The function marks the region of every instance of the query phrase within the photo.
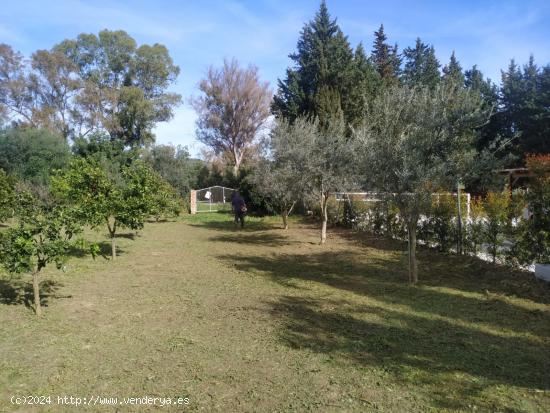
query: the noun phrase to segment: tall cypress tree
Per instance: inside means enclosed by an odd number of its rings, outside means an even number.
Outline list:
[[[435,55],[435,49],[422,42],[420,38],[417,38],[414,48],[409,47],[405,49],[403,53],[405,60],[405,64],[403,74],[403,79],[406,84],[411,85],[424,85],[434,88],[440,80],[440,74],[439,69],[440,65]]]
[[[521,96],[517,113],[516,114],[516,123],[522,134],[519,140],[519,149],[523,158],[528,153],[550,153],[550,138],[548,125],[550,120],[550,109],[549,102],[547,98],[549,93],[547,80],[548,73],[543,70],[541,71],[535,63],[533,55],[531,55],[527,64],[523,66],[521,78]]]
[[[353,52],[346,37],[339,27],[335,19],[330,17],[325,1],[322,1],[319,9],[314,19],[305,25],[301,32],[297,45],[297,51],[289,56],[294,63],[293,67],[288,68],[285,79],[278,81],[278,90],[272,108],[274,115],[284,117],[292,121],[299,116],[318,116],[321,124],[327,123],[325,118],[343,115],[345,122],[349,122],[351,116],[349,112],[353,105],[350,101],[352,95],[354,66],[353,57]]]
[[[398,75],[400,63],[400,60],[397,49],[397,45],[391,47],[387,42],[387,38],[382,24],[379,29],[373,33],[375,37],[371,57],[372,61],[384,84],[388,85],[398,83]]]
[[[358,126],[363,119],[367,105],[374,99],[381,85],[381,79],[373,64],[367,56],[362,43],[359,43],[354,54],[354,60],[353,87],[351,88],[350,105],[348,109],[348,116],[349,124],[353,127]]]
[[[455,55],[454,50],[451,55],[449,63],[443,68],[443,80],[446,82],[451,82],[458,87],[462,87],[464,84],[464,75],[460,64]]]

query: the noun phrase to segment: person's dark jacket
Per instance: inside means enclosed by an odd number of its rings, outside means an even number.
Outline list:
[[[236,213],[243,213],[243,207],[247,206],[246,205],[244,199],[240,196],[235,196],[232,202],[233,211]]]

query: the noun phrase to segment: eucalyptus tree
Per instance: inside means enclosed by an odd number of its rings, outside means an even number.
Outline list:
[[[475,158],[475,130],[486,122],[490,114],[477,93],[455,88],[453,84],[439,84],[434,89],[399,87],[388,89],[377,98],[369,109],[364,126],[356,132],[357,143],[364,156],[363,172],[372,188],[385,194],[396,204],[407,228],[408,234],[409,276],[410,283],[416,283],[418,279],[416,252],[416,232],[421,213],[429,207],[432,192],[437,189],[451,190],[458,179],[471,169]]]
[[[209,68],[205,78],[198,84],[202,94],[191,101],[198,115],[197,126],[197,135],[199,140],[213,150],[216,155],[225,155],[230,158],[235,177],[242,163],[251,156],[255,148],[257,141],[265,127],[270,116],[270,105],[272,94],[268,82],[262,82],[259,77],[258,68],[252,65],[246,68],[241,68],[237,60],[224,60],[223,67],[218,69],[213,67]]]
[[[181,96],[167,90],[174,83],[179,72],[179,67],[175,65],[166,47],[157,43],[153,45],[138,45],[135,40],[124,31],[103,30],[97,34],[79,34],[76,39],[66,39],[49,50],[37,50],[27,62],[21,54],[5,44],[0,44],[0,118],[6,118],[27,126],[46,128],[62,135],[65,139],[82,137],[94,132],[106,132],[113,139],[122,140],[126,146],[141,146],[154,141],[153,129],[156,123],[171,120],[174,109],[181,101]]]

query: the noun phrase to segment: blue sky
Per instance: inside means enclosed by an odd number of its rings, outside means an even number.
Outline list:
[[[12,0],[2,0],[0,10],[0,42],[8,43],[27,56],[37,49],[46,49],[66,38],[73,38],[81,32],[95,33],[104,28],[125,30],[140,43],[164,43],[182,71],[174,89],[186,99],[197,93],[196,86],[209,64],[220,65],[224,57],[235,57],[243,64],[252,63],[258,66],[262,77],[270,82],[275,91],[277,78],[282,76],[289,63],[288,54],[294,51],[299,32],[305,22],[313,17],[319,6],[319,0],[254,0],[244,1],[202,0],[158,1]],[[416,36],[435,46],[437,57],[445,64],[453,49],[464,68],[476,64],[489,78],[499,81],[501,68],[506,68],[511,57],[524,64],[532,52],[540,66],[550,62],[550,0],[497,1],[481,0],[443,1],[409,1],[327,0],[329,11],[337,20],[353,46],[362,41],[370,51],[374,31],[383,22],[390,42],[397,42],[401,49],[414,43]],[[195,140],[194,111],[186,103],[176,110],[174,120],[156,127],[157,142],[187,145],[193,154],[197,154],[200,146]]]

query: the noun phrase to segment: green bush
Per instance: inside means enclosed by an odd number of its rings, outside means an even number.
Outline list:
[[[509,228],[509,218],[510,193],[506,190],[502,192],[489,192],[486,197],[484,202],[485,220],[482,233],[484,242],[488,245],[488,250],[494,264],[497,258],[502,255],[501,247]]]
[[[484,204],[483,199],[478,197],[471,200],[470,207],[470,216],[469,221],[466,221],[464,227],[464,247],[466,251],[474,255],[478,254],[484,241],[483,232],[484,231],[485,219]]]
[[[6,173],[30,184],[34,187],[47,187],[53,172],[60,169],[64,169],[68,166],[70,158],[70,147],[63,138],[46,130],[27,128],[11,128],[0,131],[0,166]]]
[[[9,176],[0,168],[0,222],[2,222],[9,218],[13,216],[15,204],[15,183],[13,179]]]
[[[328,198],[327,205],[328,224],[333,225],[339,225],[345,223],[344,216],[344,207],[343,202],[337,201],[335,197],[332,196]],[[313,216],[317,219],[321,220],[321,208],[319,203],[315,202],[312,207]]]
[[[446,193],[442,193],[432,198],[432,205],[422,226],[421,225],[420,237],[430,245],[436,245],[441,252],[447,252],[456,244],[457,238],[457,225],[456,221],[457,211],[456,199],[450,194]]]
[[[550,264],[550,155],[540,155],[538,156],[532,156],[527,158],[527,167],[536,175],[531,179],[525,198],[530,214],[529,218],[523,221],[520,225],[518,231],[517,241],[514,247],[515,257],[520,264],[530,264],[534,262],[545,264]]]

